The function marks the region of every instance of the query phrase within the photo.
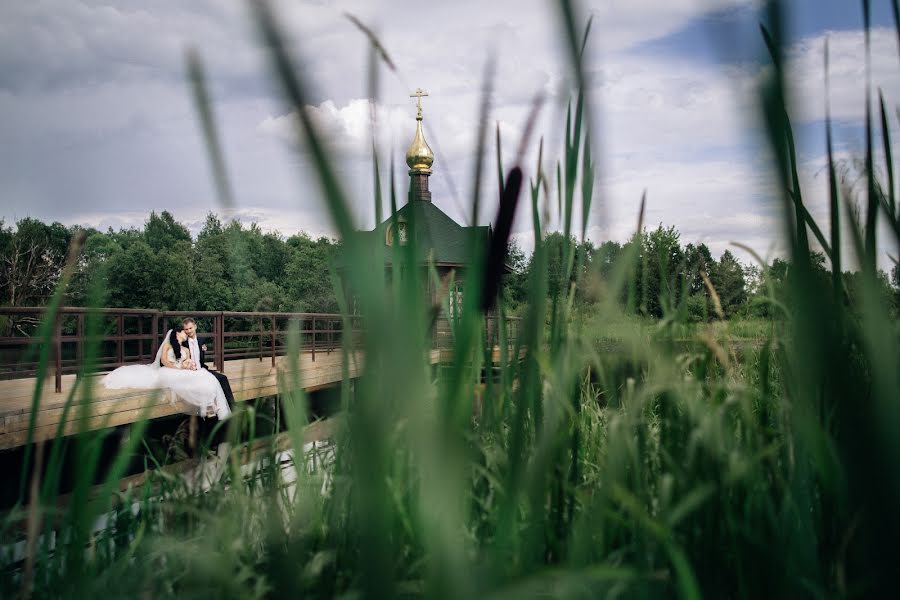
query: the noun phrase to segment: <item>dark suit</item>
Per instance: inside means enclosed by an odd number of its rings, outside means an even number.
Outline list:
[[[208,370],[218,381],[222,388],[230,408],[234,411],[234,406],[235,402],[232,390],[227,376],[220,372],[216,371],[210,371],[206,363],[206,354],[202,340],[201,340],[198,335],[197,340],[200,355],[198,364],[203,368]],[[184,344],[188,345],[189,341]]]

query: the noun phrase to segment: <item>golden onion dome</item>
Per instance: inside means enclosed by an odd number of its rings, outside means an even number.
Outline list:
[[[417,89],[415,94],[418,98],[417,122],[415,136],[406,153],[406,162],[412,172],[417,172],[430,173],[430,169],[434,161],[434,155],[432,151],[425,140],[422,128],[421,96],[426,95],[422,90]]]

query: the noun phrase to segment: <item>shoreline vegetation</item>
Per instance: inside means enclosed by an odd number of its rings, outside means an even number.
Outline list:
[[[286,237],[276,232],[264,232],[254,223],[227,222],[210,212],[196,237],[168,211],[151,212],[143,227],[104,231],[25,218],[8,227],[0,220],[0,255],[8,258],[0,264],[0,297],[5,308],[45,306],[58,284],[73,240],[81,240],[81,247],[63,299],[66,306],[86,306],[91,282],[102,281],[105,306],[176,311],[214,311],[226,306],[238,311],[338,312],[339,306],[331,280],[335,272],[335,261],[344,248],[339,240],[322,237],[314,239],[302,232]],[[627,242],[606,241],[597,246],[589,241],[579,242],[572,235],[566,243],[561,232],[547,232],[542,240],[547,257],[547,291],[549,298],[574,285],[573,309],[589,315],[610,289],[612,275],[622,268],[619,262],[636,252],[638,268],[631,271],[629,285],[640,300],[630,312],[651,322],[682,312],[678,320],[697,323],[725,320],[755,322],[783,317],[770,299],[785,303],[791,259],[782,257],[761,265],[741,263],[728,249],[716,260],[705,244],[683,243],[676,229],[662,226],[633,235]],[[525,255],[513,240],[508,243],[507,256],[512,271],[503,279],[502,295],[511,314],[524,313],[535,255]],[[889,274],[879,269],[875,275],[879,291],[894,317],[900,310],[900,265]],[[841,275],[845,307],[858,311],[861,280],[860,271],[844,271]],[[815,277],[823,292],[828,294],[832,276],[825,253],[810,253]],[[578,268],[566,278],[563,249],[572,246]],[[244,259],[235,263],[230,247],[244,247]],[[627,311],[627,293],[619,294],[621,307]]]
[[[516,290],[496,279],[508,257],[508,228],[490,248],[470,245],[465,295],[452,323],[453,361],[434,371],[429,360],[436,307],[422,300],[427,281],[440,290],[435,271],[416,264],[415,242],[374,249],[356,235],[331,153],[304,112],[310,83],[286,48],[283,32],[267,2],[250,1],[252,20],[285,101],[300,117],[296,123],[339,238],[347,272],[329,279],[328,293],[340,312],[348,316],[347,289],[365,320],[365,374],[339,386],[341,418],[332,438],[335,459],[326,471],[313,472],[295,455],[296,480],[287,481],[274,446],[250,472],[241,469],[240,454],[255,438],[245,406],[224,427],[230,450],[223,477],[203,494],[119,492],[116,484],[142,441],[139,423],[100,470],[101,431],[26,447],[18,485],[20,502],[0,519],[0,597],[34,597],[399,597],[875,597],[896,595],[894,548],[900,536],[900,329],[896,313],[896,291],[877,268],[876,235],[883,223],[896,247],[900,234],[888,122],[895,112],[874,101],[866,119],[865,195],[846,189],[829,159],[830,224],[817,224],[804,206],[786,100],[791,83],[782,72],[782,3],[768,2],[761,33],[773,65],[757,88],[790,259],[761,268],[759,285],[744,280],[744,294],[759,301],[732,304],[733,267],[692,271],[675,251],[671,229],[644,230],[642,207],[635,236],[608,265],[584,250],[584,233],[594,200],[594,155],[584,49],[591,28],[574,2],[559,2],[559,23],[574,87],[559,162],[540,156],[535,166],[497,164],[501,182],[496,223],[509,223],[517,208],[531,213],[536,246]],[[89,307],[111,302],[109,280],[94,275],[79,284],[78,235],[46,300],[50,316],[36,326],[34,349],[46,369],[53,313],[79,285]],[[218,268],[204,251],[194,256],[226,290],[261,297],[252,238],[223,236]],[[223,207],[234,205],[199,53],[189,54],[190,83]],[[279,396],[286,440],[301,449],[310,400],[288,369]],[[376,214],[395,209],[402,184],[384,175],[385,158],[373,144],[373,198]],[[484,315],[521,315],[515,340],[499,328],[500,365],[492,369]],[[473,188],[478,191],[487,151],[491,68],[487,68]],[[386,50],[364,26],[371,43],[367,80],[374,93],[379,72],[394,69]],[[56,506],[64,450],[78,467],[68,505]],[[559,236],[546,233],[539,209],[544,200],[565,227]],[[188,264],[194,243],[189,237],[166,265],[169,271]],[[93,378],[85,376],[70,410],[85,412]],[[99,348],[87,342],[82,375],[90,373]],[[129,273],[110,269],[107,278],[143,275],[136,262]],[[300,352],[297,328],[289,336],[290,358]],[[883,179],[872,166],[878,154],[889,168]],[[384,252],[397,270],[385,285]],[[848,231],[853,253],[844,257],[841,236]],[[103,323],[88,317],[85,330],[98,333]],[[598,340],[614,340],[622,346],[606,352]],[[158,214],[146,226],[164,225],[168,217]],[[830,116],[825,128],[831,157]],[[100,493],[88,494],[99,478]]]

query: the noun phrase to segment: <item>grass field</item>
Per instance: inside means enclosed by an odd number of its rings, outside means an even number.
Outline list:
[[[0,524],[0,596],[87,597],[396,597],[783,597],[881,596],[894,593],[894,550],[900,535],[900,332],[876,293],[875,234],[883,219],[896,240],[900,231],[894,191],[869,170],[864,222],[859,224],[830,164],[832,223],[848,219],[863,280],[860,314],[845,312],[838,277],[832,294],[820,294],[811,282],[810,231],[824,232],[832,264],[841,264],[840,228],[819,228],[804,209],[784,97],[790,83],[782,78],[778,3],[772,3],[764,32],[775,66],[758,91],[774,160],[772,176],[781,189],[786,239],[794,266],[789,281],[792,304],[781,322],[742,320],[696,325],[625,317],[618,303],[634,264],[624,260],[608,298],[586,313],[572,309],[573,289],[548,298],[546,269],[534,268],[517,340],[499,339],[504,357],[496,377],[481,381],[486,342],[483,316],[495,303],[505,246],[472,247],[463,310],[454,325],[454,362],[434,377],[427,361],[435,309],[422,301],[423,278],[436,276],[415,264],[414,243],[390,248],[399,272],[385,294],[382,255],[356,237],[332,156],[311,123],[300,118],[300,132],[315,162],[324,200],[346,246],[348,274],[334,286],[350,286],[366,319],[366,374],[342,385],[342,419],[334,437],[334,464],[314,472],[296,455],[296,481],[287,480],[272,448],[249,473],[239,470],[238,453],[252,432],[240,431],[241,414],[229,424],[233,450],[224,477],[204,493],[195,493],[180,479],[159,474],[156,493],[112,493],[122,468],[141,441],[138,426],[103,477],[109,486],[97,496],[87,494],[96,469],[100,435],[85,432],[73,444],[81,472],[70,502],[62,509],[56,503],[60,443],[33,447],[23,465],[20,503]],[[564,233],[584,232],[593,197],[590,100],[576,89],[560,163]],[[302,110],[309,84],[287,54],[275,19],[263,3],[252,3],[255,22],[288,104]],[[538,208],[552,164],[538,164],[526,188],[521,164],[506,171],[496,222],[503,223],[517,208],[531,212],[537,240],[544,232]],[[300,448],[307,400],[290,373],[281,385],[287,435]],[[560,15],[574,79],[581,82],[583,29],[572,3],[561,2]],[[219,146],[199,60],[193,59],[193,86],[214,167]],[[377,211],[397,203],[393,184],[383,197],[379,175],[374,184]],[[876,132],[887,138],[889,129],[869,114],[869,166]],[[229,201],[227,173],[216,167],[219,188]],[[538,242],[533,264],[547,260]],[[575,269],[574,252],[568,248],[568,270]],[[578,203],[585,222],[572,222]]]

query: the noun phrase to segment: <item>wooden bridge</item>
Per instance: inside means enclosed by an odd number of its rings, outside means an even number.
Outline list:
[[[302,386],[309,391],[331,386],[343,380],[344,345],[353,349],[348,361],[350,379],[361,375],[365,360],[359,349],[364,331],[361,317],[319,313],[247,312],[168,312],[148,310],[64,308],[57,312],[49,338],[51,346],[32,434],[33,441],[52,439],[56,436],[129,424],[144,418],[154,419],[180,413],[182,408],[169,402],[168,396],[159,390],[108,390],[99,385],[99,375],[122,365],[151,363],[163,334],[175,323],[190,315],[197,321],[200,340],[206,344],[210,367],[228,375],[237,402],[278,394],[279,373],[290,367],[287,355],[290,324],[295,322],[299,337],[298,369]],[[33,399],[38,382],[40,345],[35,342],[44,314],[43,308],[0,308],[0,429],[0,450],[22,446],[28,442]],[[450,325],[444,321],[435,328],[431,358],[433,364],[447,357]],[[99,349],[91,376],[81,377],[87,343],[94,342]],[[93,330],[101,332],[88,337],[88,319],[97,320]]]

